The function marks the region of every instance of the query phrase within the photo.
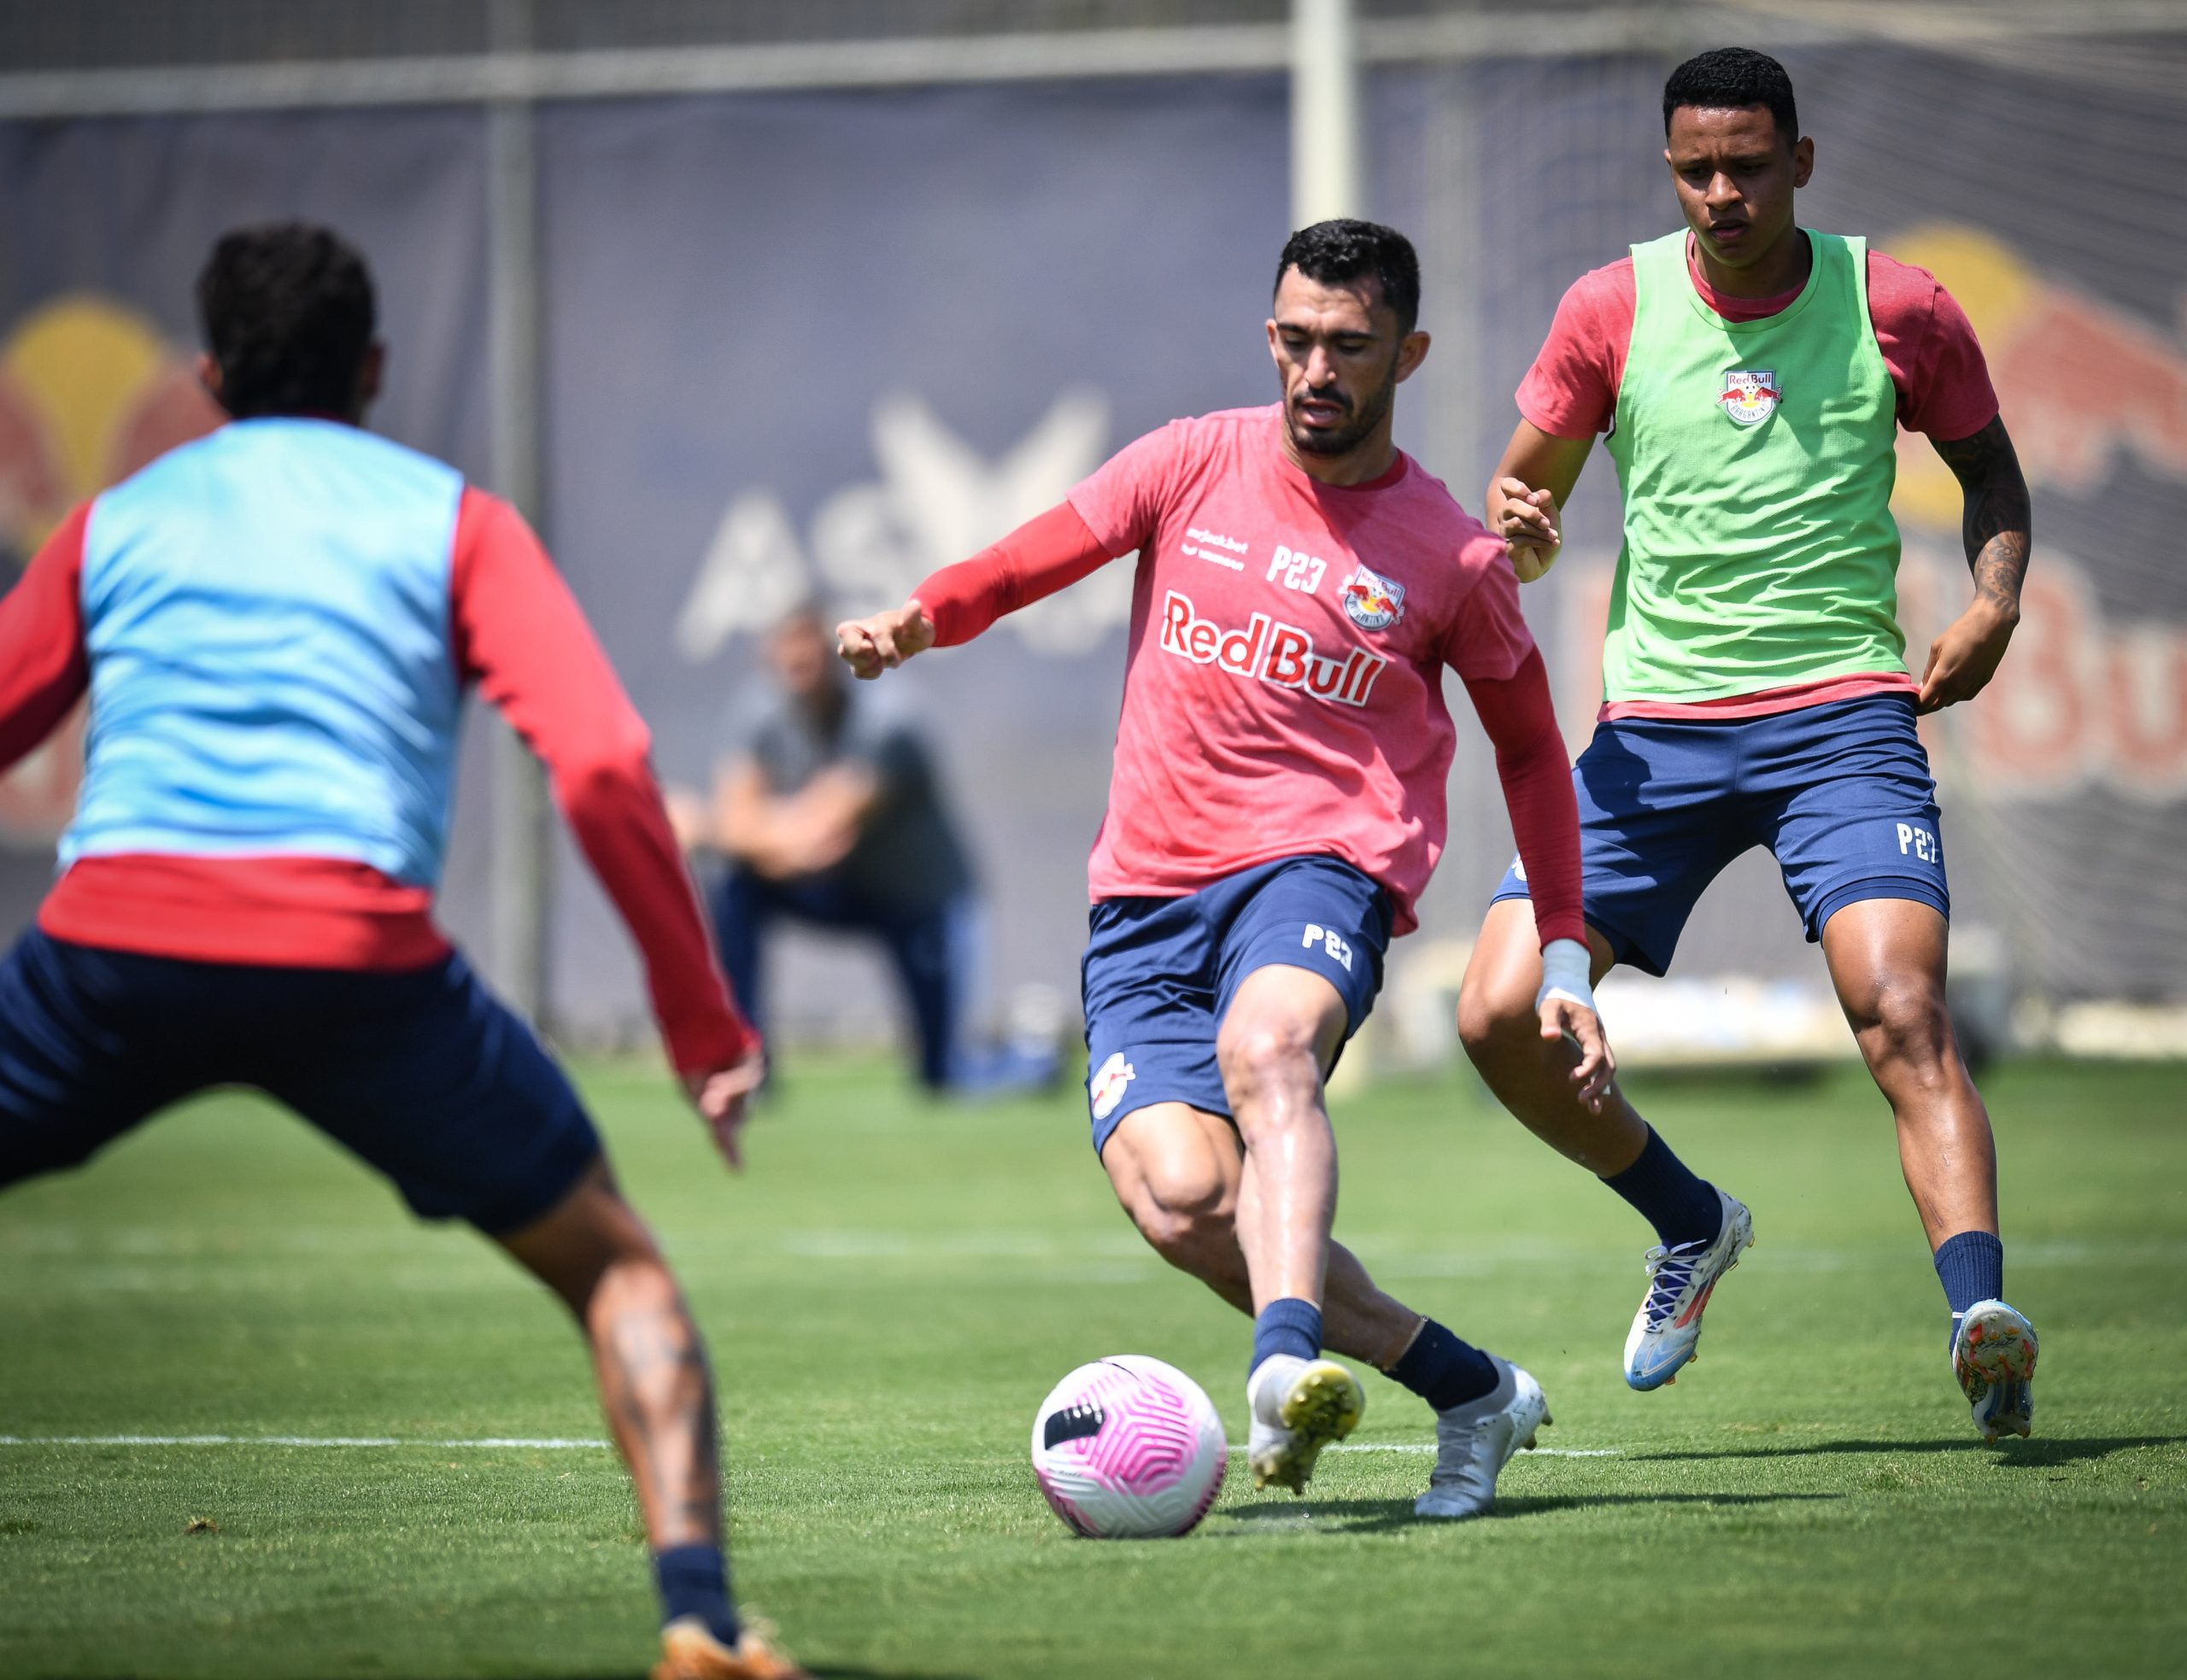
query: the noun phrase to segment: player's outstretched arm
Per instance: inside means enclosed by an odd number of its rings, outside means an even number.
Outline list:
[[[1574,440],[1552,435],[1523,419],[1518,424],[1489,484],[1482,519],[1491,531],[1504,540],[1514,570],[1522,582],[1531,582],[1548,572],[1562,550],[1561,512],[1575,486],[1593,443],[1592,436]]]
[[[1097,539],[1076,510],[1066,501],[1035,518],[971,559],[939,570],[921,582],[904,606],[838,626],[838,653],[857,676],[868,681],[931,647],[953,647],[970,641],[1001,618],[1081,581],[1116,556]]]
[[[452,610],[459,665],[548,768],[556,805],[639,947],[656,1016],[672,1065],[731,1167],[738,1167],[746,1101],[763,1069],[760,1039],[739,1012],[714,960],[706,925],[650,764],[650,737],[572,594],[527,525],[506,502],[466,490],[459,519]]]
[[[1924,713],[1973,698],[1990,682],[2004,656],[2020,618],[2021,587],[2030,553],[2032,527],[2030,495],[2011,441],[2000,416],[1969,437],[1934,446],[1958,479],[1963,493],[1963,540],[1975,588],[1973,602],[1932,644],[1917,704]]]

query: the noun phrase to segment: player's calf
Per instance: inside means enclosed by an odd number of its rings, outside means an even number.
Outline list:
[[[1595,1109],[1581,1101],[1572,1078],[1575,1056],[1570,1043],[1544,1041],[1539,1003],[1544,966],[1530,906],[1524,900],[1504,900],[1492,905],[1462,984],[1457,1015],[1458,1033],[1470,1061],[1501,1103],[1543,1141],[1600,1177],[1613,1175],[1634,1161],[1645,1139],[1645,1126],[1615,1086]],[[1607,969],[1610,959],[1606,945],[1592,951],[1596,975]]]
[[[743,1632],[730,1596],[724,1553],[717,1411],[711,1371],[696,1325],[650,1232],[619,1192],[603,1160],[596,1159],[568,1195],[540,1220],[498,1239],[507,1250],[565,1299],[589,1341],[605,1414],[634,1482],[654,1564],[665,1625],[701,1629],[722,1648],[735,1650]]]

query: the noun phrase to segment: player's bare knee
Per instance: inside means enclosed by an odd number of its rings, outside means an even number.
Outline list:
[[[1879,1077],[1887,1074],[1927,1081],[1952,1076],[1956,1058],[1949,1012],[1940,990],[1926,983],[1884,986],[1848,1012],[1865,1059]]]
[[[603,1162],[596,1163],[563,1200],[532,1225],[499,1238],[507,1250],[560,1297],[581,1320],[589,1315],[611,1275],[621,1288],[675,1289],[673,1279],[650,1230],[619,1192]]]
[[[1245,1111],[1257,1107],[1259,1102],[1282,1094],[1318,1089],[1321,1074],[1312,1024],[1277,1016],[1257,1019],[1234,1028],[1227,1025],[1218,1040],[1217,1057],[1225,1086],[1239,1112],[1241,1131],[1252,1125]]]
[[[1538,1039],[1538,1019],[1533,1005],[1535,985],[1516,980],[1508,974],[1485,974],[1469,969],[1462,986],[1457,1010],[1457,1033],[1469,1057],[1480,1067],[1520,1050],[1533,1050]]]
[[[1149,1176],[1128,1210],[1149,1244],[1171,1264],[1198,1276],[1228,1268],[1222,1263],[1236,1253],[1235,1216],[1235,1185],[1218,1172],[1174,1172]]]

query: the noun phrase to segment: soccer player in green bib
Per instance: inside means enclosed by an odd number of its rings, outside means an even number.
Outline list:
[[[1951,1367],[1985,1439],[2029,1433],[2037,1337],[2026,1319],[2003,1302],[1991,1128],[1956,1047],[1944,1001],[1949,900],[1935,792],[1915,718],[1977,695],[2000,666],[2014,627],[2029,545],[2028,495],[1971,326],[1933,278],[1846,237],[1799,227],[1793,197],[1814,167],[1785,69],[1764,54],[1727,48],[1681,64],[1665,86],[1666,158],[1686,225],[1574,284],[1517,398],[1522,414],[1486,502],[1523,582],[1542,575],[1557,556],[1561,510],[1603,431],[1623,491],[1624,539],[1609,612],[1603,713],[1576,768],[1592,979],[1620,962],[1662,975],[1697,896],[1731,859],[1757,844],[1770,848],[1897,1123],[1902,1164],[1952,1311]],[[1469,1055],[1501,1100],[1541,1139],[1601,1177],[1656,1227],[1648,1288],[1625,1347],[1626,1380],[1639,1390],[1668,1384],[1694,1355],[1709,1294],[1754,1238],[1750,1209],[1689,1169],[1619,1092],[1582,1103],[1566,1046],[1542,1034],[1533,1004],[1544,976],[1525,878],[1516,864],[1495,895],[1463,986],[1459,1023]],[[1961,483],[1974,599],[1910,675],[1895,612],[1899,536],[1890,510],[1899,425],[1926,434]]]

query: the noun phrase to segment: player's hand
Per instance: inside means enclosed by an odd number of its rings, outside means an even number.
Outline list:
[[[716,1145],[731,1170],[742,1171],[741,1133],[749,1117],[748,1099],[764,1078],[765,1064],[765,1050],[755,1050],[742,1059],[724,1068],[686,1074],[683,1080],[687,1094],[708,1126]]]
[[[679,848],[688,853],[711,847],[714,842],[712,808],[706,798],[695,790],[672,783],[664,789],[664,803],[673,834]]]
[[[1553,493],[1545,489],[1533,489],[1518,478],[1507,477],[1497,481],[1491,522],[1492,530],[1505,541],[1509,555],[1520,582],[1532,582],[1545,574],[1555,563],[1562,547],[1559,512]]]
[[[2002,660],[2018,621],[2017,611],[2009,611],[1985,597],[1978,597],[1964,613],[1932,641],[1917,701],[1917,711],[1926,714],[1973,698],[1990,682]]]
[[[1599,1113],[1613,1090],[1616,1062],[1598,1013],[1563,995],[1552,995],[1543,999],[1539,1011],[1541,1038],[1546,1042],[1568,1041],[1578,1055],[1569,1074],[1580,1101],[1592,1112]]]
[[[838,653],[859,680],[871,680],[934,646],[935,630],[921,602],[914,599],[896,608],[859,620],[846,621],[837,626]]]

